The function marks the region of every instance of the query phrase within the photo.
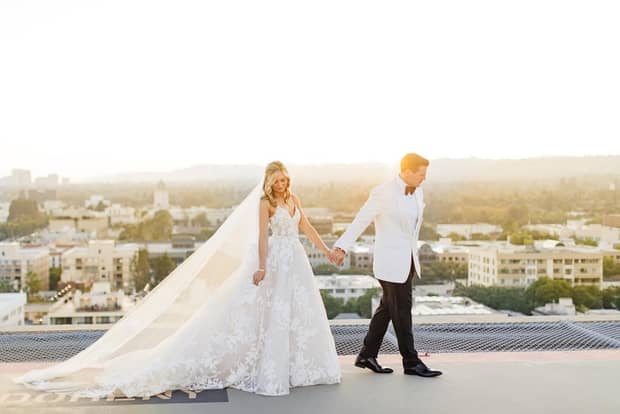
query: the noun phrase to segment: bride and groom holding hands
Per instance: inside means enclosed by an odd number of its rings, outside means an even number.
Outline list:
[[[286,167],[278,160],[269,164],[262,180],[233,212],[213,236],[181,264],[136,306],[93,344],[68,360],[53,366],[29,371],[13,380],[33,389],[51,392],[67,392],[86,397],[105,397],[111,395],[146,397],[173,389],[205,390],[231,387],[263,395],[287,395],[291,387],[342,382],[340,364],[324,305],[307,255],[299,237],[300,229],[334,264],[341,265],[348,250],[371,222],[375,222],[375,238],[373,271],[383,290],[380,303],[373,315],[354,366],[380,373],[393,373],[391,368],[381,366],[376,359],[390,320],[396,333],[404,374],[432,377],[441,375],[441,371],[431,370],[421,361],[415,348],[412,327],[412,282],[415,275],[420,276],[417,242],[425,203],[421,186],[430,161],[412,152],[402,157],[399,173],[386,182],[375,187],[353,221],[331,249],[323,241],[305,215],[299,198],[291,190],[291,181]]]

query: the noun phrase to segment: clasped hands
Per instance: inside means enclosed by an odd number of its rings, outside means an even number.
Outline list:
[[[341,266],[343,264],[345,256],[345,251],[339,248],[334,247],[326,253],[327,256],[330,262],[337,265],[337,266]]]

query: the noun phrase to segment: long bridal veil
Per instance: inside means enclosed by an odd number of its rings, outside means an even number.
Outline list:
[[[260,199],[263,191],[262,179],[210,238],[175,269],[137,304],[94,343],[69,359],[49,367],[29,371],[12,380],[34,389],[49,391],[69,391],[88,386],[98,369],[102,368],[107,361],[130,352],[153,348],[172,335],[213,295],[217,295],[218,288],[228,279],[245,275],[248,261],[258,261],[257,243]]]

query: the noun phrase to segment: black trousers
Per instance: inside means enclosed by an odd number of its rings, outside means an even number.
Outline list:
[[[383,289],[383,294],[381,300],[372,317],[367,334],[364,339],[360,355],[365,358],[377,356],[389,323],[391,319],[396,334],[399,349],[404,367],[412,366],[419,361],[418,354],[415,348],[412,327],[412,283],[416,270],[412,256],[408,279],[403,283],[388,282],[378,279]]]

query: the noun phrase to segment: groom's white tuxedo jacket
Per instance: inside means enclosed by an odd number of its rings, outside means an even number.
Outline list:
[[[418,253],[418,237],[421,226],[423,210],[425,206],[422,188],[418,186],[413,194],[417,207],[417,219],[414,223],[415,214],[408,210],[404,195],[404,184],[399,176],[372,189],[369,197],[347,229],[333,245],[347,251],[373,220],[375,225],[375,240],[373,269],[375,278],[391,282],[403,283],[407,280],[411,265],[412,254],[419,278],[421,274]]]

